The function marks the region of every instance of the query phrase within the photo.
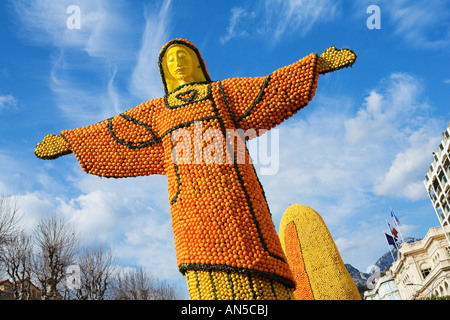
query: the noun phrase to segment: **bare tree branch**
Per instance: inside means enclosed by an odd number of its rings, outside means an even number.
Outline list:
[[[117,274],[113,285],[111,289],[111,299],[116,300],[175,300],[180,298],[180,294],[175,289],[166,282],[157,279],[147,271],[141,267],[137,270],[134,269],[123,271]]]
[[[38,250],[34,260],[34,271],[41,288],[42,296],[44,300],[52,300],[58,298],[58,292],[57,287],[65,277],[65,272],[67,267],[74,263],[76,254],[78,249],[78,240],[73,229],[67,221],[63,219],[53,218],[42,219],[38,224],[35,234],[35,240]]]
[[[5,245],[3,253],[0,256],[0,262],[4,267],[13,284],[13,291],[14,297],[18,300],[28,300],[31,298],[30,283],[32,268],[32,242],[31,237],[22,232],[9,241]]]
[[[0,196],[0,249],[19,232],[20,228],[19,224],[22,217],[19,212],[19,208],[16,197],[10,197]]]
[[[80,268],[81,278],[81,287],[76,292],[77,298],[81,300],[103,300],[110,285],[110,283],[114,269],[115,258],[114,258],[112,250],[110,247],[105,248],[101,246],[94,246],[96,247],[84,248],[83,249],[79,259],[78,264]]]

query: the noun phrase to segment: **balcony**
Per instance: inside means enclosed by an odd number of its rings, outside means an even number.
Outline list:
[[[427,173],[429,177],[432,177],[434,168],[433,165],[430,165]]]
[[[447,183],[447,179],[445,175],[443,170],[442,169],[439,173],[438,177],[440,182],[442,186],[445,186]]]
[[[440,186],[438,184],[434,184],[433,187],[434,191],[438,198],[439,196],[440,198],[441,193],[442,195],[442,190]]]
[[[435,168],[437,167],[438,161],[437,157],[438,156],[434,155],[432,163],[432,167]]]
[[[446,149],[448,149],[446,148],[450,146],[448,144],[450,139],[450,135],[447,129],[445,132],[444,130],[442,144],[445,150]]]
[[[441,223],[445,220],[445,215],[443,211],[440,207],[437,207],[436,210],[438,217]]]
[[[434,190],[435,189],[430,189],[429,194],[431,201],[432,199],[433,205],[437,200],[437,196]]]
[[[436,153],[438,159],[441,159],[442,157],[443,150],[443,146],[442,143],[441,143],[438,148],[437,152]]]

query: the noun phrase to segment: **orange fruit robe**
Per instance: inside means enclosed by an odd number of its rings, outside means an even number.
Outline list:
[[[259,275],[282,283],[289,287],[295,287],[292,273],[286,261],[263,191],[243,140],[255,137],[276,126],[307,105],[314,95],[319,74],[317,54],[312,54],[265,77],[232,78],[221,81],[211,81],[201,56],[196,47],[187,40],[177,39],[165,44],[160,55],[160,69],[166,93],[163,97],[148,101],[119,115],[86,127],[63,131],[61,135],[77,158],[84,171],[98,176],[118,178],[159,174],[167,175],[168,191],[178,267],[181,273],[191,270],[218,270]],[[195,51],[207,81],[182,85],[169,93],[165,81],[165,71],[161,66],[161,57],[172,43],[183,44]],[[231,140],[230,133],[238,133]],[[250,133],[247,138],[239,133]]]

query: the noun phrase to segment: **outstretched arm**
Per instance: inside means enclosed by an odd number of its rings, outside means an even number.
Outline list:
[[[312,54],[290,65],[277,70],[267,77],[255,77],[235,78],[227,79],[221,82],[223,94],[236,125],[244,130],[255,129],[259,135],[279,124],[290,117],[309,103],[315,94],[319,74],[325,74],[343,68],[351,66],[357,60],[354,52],[348,49],[338,50],[334,47],[329,47],[322,55]]]
[[[152,130],[149,120],[155,111],[151,103],[145,103],[137,107],[117,116],[95,124],[85,127],[62,131],[60,135],[47,135],[36,147],[35,152],[36,156],[42,159],[55,159],[65,154],[74,153],[84,172],[104,177],[112,177],[116,178],[157,174],[164,174],[164,151],[161,141]],[[148,115],[147,121],[139,118],[142,114]]]

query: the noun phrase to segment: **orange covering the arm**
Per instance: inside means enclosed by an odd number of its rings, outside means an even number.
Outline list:
[[[277,70],[267,77],[246,78],[233,78],[222,81],[222,85],[224,94],[227,99],[228,107],[233,115],[235,124],[244,130],[253,129],[257,130],[258,135],[265,133],[259,129],[269,130],[293,115],[299,110],[308,105],[315,93],[317,86],[317,81],[319,76],[318,59],[317,54],[310,54],[310,55],[290,65]]]
[[[138,115],[144,113],[152,115],[152,104],[147,102],[122,114],[95,124],[85,127],[62,131],[61,135],[66,141],[69,147],[75,155],[81,166],[86,173],[107,177],[121,178],[154,174],[164,174],[164,153],[161,141],[155,134],[151,128],[151,119],[137,120]]]

